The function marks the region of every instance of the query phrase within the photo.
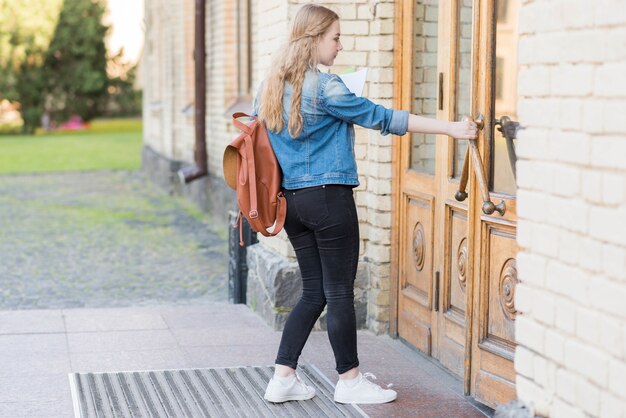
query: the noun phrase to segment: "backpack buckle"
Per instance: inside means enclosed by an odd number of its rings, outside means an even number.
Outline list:
[[[250,211],[249,212],[249,218],[254,219],[258,218],[258,211],[256,210],[252,210]]]

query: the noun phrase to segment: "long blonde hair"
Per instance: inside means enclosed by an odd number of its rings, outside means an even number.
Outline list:
[[[288,131],[291,137],[295,138],[301,133],[303,126],[303,119],[300,111],[301,107],[302,87],[306,71],[317,67],[317,41],[339,17],[336,13],[325,7],[313,4],[306,4],[299,9],[293,21],[288,43],[277,51],[271,67],[266,77],[260,99],[259,119],[264,122],[269,130],[279,133],[283,128],[283,94],[286,81],[293,86],[292,102],[289,116]]]

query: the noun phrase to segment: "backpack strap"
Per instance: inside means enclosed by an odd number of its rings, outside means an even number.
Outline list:
[[[245,142],[245,150],[248,173],[250,196],[250,210],[247,216],[247,218],[251,226],[257,231],[266,236],[272,236],[276,234],[272,233],[269,233],[261,222],[258,217],[258,201],[256,185],[256,176],[255,163],[253,155],[252,140],[251,135],[246,135],[244,140]],[[286,208],[285,204],[282,205]],[[279,230],[275,231],[279,233]]]
[[[242,131],[249,135],[251,135],[251,134],[253,130],[253,124],[250,126],[238,120],[238,118],[244,117],[248,117],[256,122],[258,118],[254,117],[242,112],[237,112],[232,115],[234,125]]]
[[[277,235],[283,228],[286,218],[286,210],[287,206],[285,197],[282,192],[279,192],[277,196],[277,203],[276,222],[275,227],[271,235]]]
[[[244,151],[246,155],[246,161],[248,172],[247,178],[249,179],[250,197],[250,210],[247,217],[251,224],[258,230],[260,223],[258,219],[258,203],[256,185],[256,174],[252,143],[252,139],[250,135],[246,135],[244,139],[245,142]],[[265,229],[263,226],[259,229]]]
[[[240,210],[233,226],[233,229],[239,229],[239,244],[242,248],[244,246],[243,235],[243,218],[242,213]]]
[[[283,229],[286,218],[286,207],[287,207],[285,198],[281,192],[277,197],[277,202],[276,221],[272,232],[267,231],[267,229],[256,219],[251,220],[256,230],[263,235],[267,237],[275,236]]]

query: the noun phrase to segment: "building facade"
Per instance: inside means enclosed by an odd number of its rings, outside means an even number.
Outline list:
[[[429,135],[381,136],[378,132],[357,128],[355,151],[361,185],[354,190],[360,219],[361,249],[355,296],[359,325],[376,333],[387,333],[424,352],[463,381],[467,394],[492,407],[518,398],[539,416],[570,417],[621,417],[626,411],[626,223],[626,5],[620,0],[466,0],[318,1],[340,14],[343,49],[332,68],[321,69],[336,73],[368,67],[364,96],[384,106],[408,110],[418,114],[452,120],[470,117],[484,125],[476,143]],[[146,40],[144,52],[144,171],[162,186],[200,201],[225,228],[235,198],[222,179],[223,148],[237,135],[229,117],[236,110],[247,110],[270,63],[272,53],[286,36],[290,20],[304,1],[274,0],[206,0],[206,115],[209,176],[185,185],[178,183],[176,170],[194,161],[194,1],[146,0]],[[297,298],[297,266],[292,249],[284,234],[248,247],[248,305],[279,330]]]

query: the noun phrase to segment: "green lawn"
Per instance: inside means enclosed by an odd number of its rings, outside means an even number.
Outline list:
[[[0,136],[0,174],[17,173],[74,171],[91,170],[108,170],[113,169],[134,170],[140,168],[142,139],[142,124],[140,119],[105,119],[94,121],[87,131],[30,135],[10,135]]]

